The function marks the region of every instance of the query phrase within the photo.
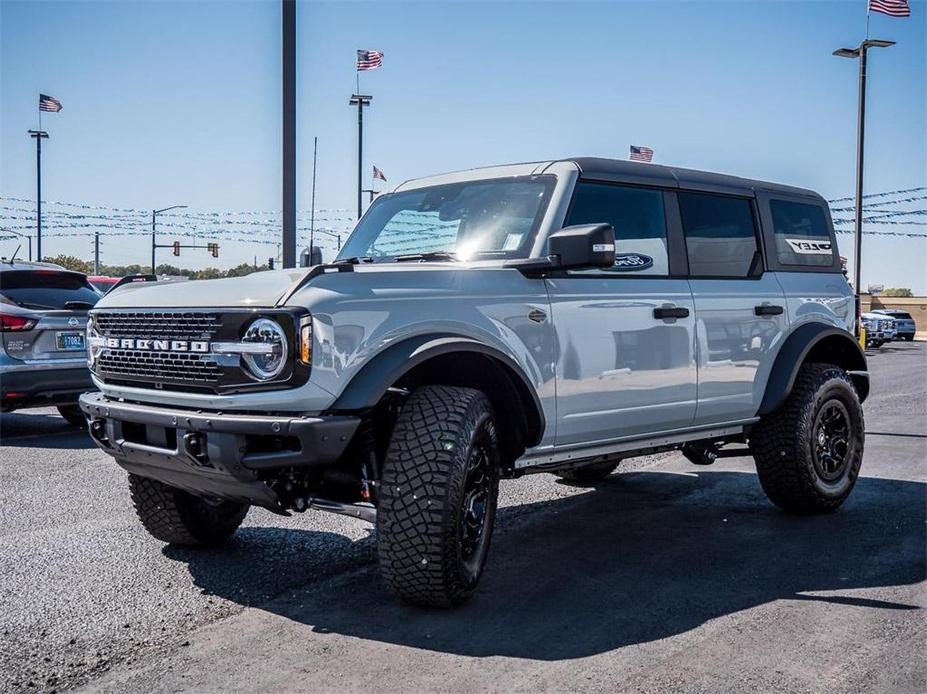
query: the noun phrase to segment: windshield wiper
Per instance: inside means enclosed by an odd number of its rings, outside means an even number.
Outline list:
[[[393,258],[395,262],[414,261],[445,260],[458,261],[456,253],[444,251],[429,251],[431,252],[414,253],[398,255]]]

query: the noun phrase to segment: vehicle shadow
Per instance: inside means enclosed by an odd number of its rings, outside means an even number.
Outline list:
[[[315,583],[337,573],[370,564],[375,561],[375,544],[373,531],[365,538],[355,541],[338,533],[290,528],[245,526],[239,529],[229,542],[217,548],[196,548],[167,545],[161,550],[166,557],[188,564],[197,585],[204,593],[220,596],[246,607],[261,605],[290,589],[303,587],[310,579]]]
[[[0,446],[34,448],[63,449],[86,449],[94,446],[86,431],[73,426],[56,414],[32,413],[28,411],[0,414]]]
[[[336,633],[388,643],[469,656],[505,656],[547,660],[578,658],[676,635],[716,618],[777,600],[819,601],[877,609],[910,610],[922,607],[845,595],[829,596],[810,593],[911,584],[925,579],[925,483],[861,477],[851,498],[837,513],[805,518],[785,514],[767,503],[753,474],[708,470],[693,476],[650,472],[621,473],[590,492],[555,502],[531,504],[503,509],[485,577],[474,599],[454,611],[425,610],[401,605],[388,595],[373,567],[299,590],[298,599],[288,596],[261,603],[230,584],[216,568],[208,554],[170,554],[186,561],[197,585],[213,593],[281,615],[323,633]],[[276,573],[293,570],[307,576],[300,562],[271,558]],[[255,541],[261,533],[295,533],[252,528]],[[241,555],[235,560],[253,566],[254,557]],[[371,555],[373,543],[362,542]]]

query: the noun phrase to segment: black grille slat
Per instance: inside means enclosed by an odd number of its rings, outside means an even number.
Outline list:
[[[105,349],[97,360],[99,370],[113,376],[128,378],[138,378],[148,380],[158,380],[167,379],[193,382],[216,383],[222,375],[218,364],[211,358],[201,355],[197,355],[157,352],[142,352],[120,349]]]
[[[97,330],[106,337],[124,337],[188,339],[209,339],[215,335],[222,326],[220,316],[214,313],[198,312],[127,312],[123,313],[101,313],[96,315],[95,322]]]

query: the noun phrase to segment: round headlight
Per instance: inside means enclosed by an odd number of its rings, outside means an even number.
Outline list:
[[[257,378],[263,381],[270,380],[280,375],[285,366],[288,352],[286,335],[281,326],[274,321],[264,318],[260,318],[251,323],[242,339],[242,343],[252,343],[256,345],[254,351],[244,352],[242,357],[249,371]]]

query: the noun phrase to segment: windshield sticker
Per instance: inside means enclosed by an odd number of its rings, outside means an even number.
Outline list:
[[[623,253],[621,254],[616,254],[614,264],[615,269],[621,271],[636,271],[646,269],[653,266],[653,258],[647,255],[639,253]]]
[[[832,251],[831,242],[801,240],[799,239],[785,239],[792,251],[797,254],[811,254],[830,255]]]
[[[509,251],[517,250],[520,245],[524,234],[510,233],[506,236],[502,250]]]

